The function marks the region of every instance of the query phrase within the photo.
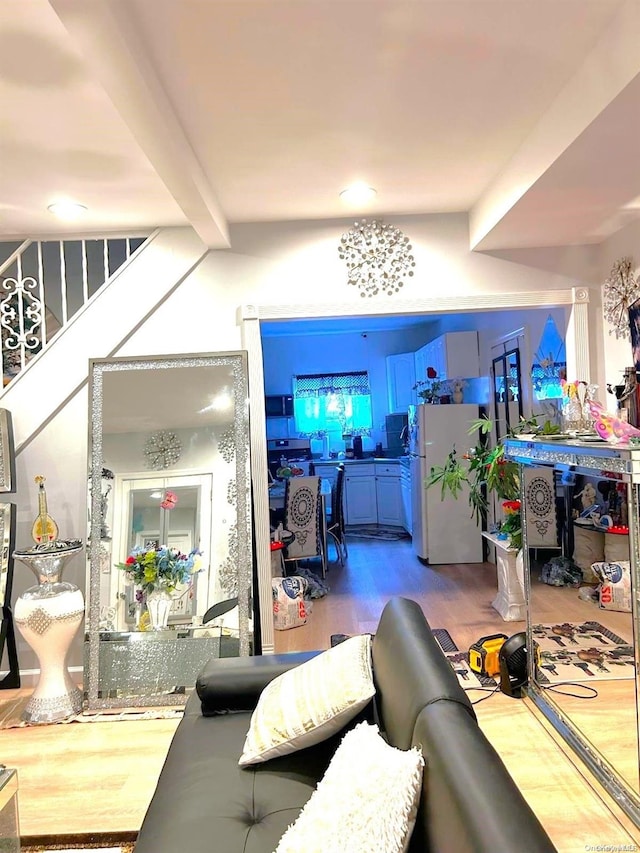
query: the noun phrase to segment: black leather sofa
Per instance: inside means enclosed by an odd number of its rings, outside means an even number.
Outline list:
[[[289,824],[293,823],[321,778],[342,735],[293,754],[241,769],[238,764],[251,714],[262,688],[281,672],[310,658],[314,652],[210,661],[197,680],[197,692],[189,700],[174,737],[136,845],[136,853],[272,853]],[[434,639],[418,604],[397,597],[386,604],[372,646],[374,677],[377,689],[375,719],[391,744],[403,750],[420,743],[426,759],[421,805],[409,850],[439,853],[552,853],[554,846],[479,727],[472,705]],[[366,709],[373,718],[374,708]]]

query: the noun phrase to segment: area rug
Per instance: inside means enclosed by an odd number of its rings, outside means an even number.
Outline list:
[[[136,833],[120,833],[116,835],[100,833],[95,834],[64,836],[36,836],[22,840],[21,853],[58,853],[58,851],[66,851],[66,853],[134,853]],[[127,838],[132,840],[123,840]]]
[[[156,708],[137,711],[133,710],[112,713],[94,712],[79,714],[62,721],[55,725],[74,723],[112,722],[123,720],[173,719],[183,717],[183,708]],[[31,725],[22,720],[22,713],[30,698],[30,694],[12,699],[0,700],[0,730],[21,727],[27,727]]]
[[[599,680],[625,679],[634,677],[635,667],[633,647],[629,641],[619,636],[594,620],[580,623],[536,624],[532,626],[534,640],[540,660],[538,668],[538,680],[540,684],[557,684],[561,682],[587,682]]]
[[[455,673],[461,686],[465,688],[495,687],[496,683],[494,679],[476,673],[470,669],[468,652],[460,652],[447,630],[437,628],[432,630],[433,635]],[[331,647],[335,646],[349,638],[350,635],[342,634],[332,634],[330,640]]]
[[[360,528],[347,528],[346,535],[348,538],[373,539],[388,541],[397,541],[410,538],[409,534],[401,530],[389,528],[371,528],[364,527]]]
[[[447,630],[438,628],[431,631],[455,673],[461,686],[465,689],[487,687],[495,688],[496,684],[495,680],[487,676],[481,675],[472,670],[469,663],[469,651],[460,651]]]
[[[65,851],[68,853],[133,853],[135,846],[134,844],[119,845],[106,847],[100,846],[84,846],[80,847],[74,846],[73,847],[56,845],[36,846],[21,846],[21,853],[58,853],[58,851]]]

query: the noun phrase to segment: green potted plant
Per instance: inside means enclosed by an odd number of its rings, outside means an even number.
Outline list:
[[[433,466],[426,482],[427,487],[440,486],[442,500],[451,497],[457,500],[466,485],[469,490],[468,497],[472,514],[479,525],[486,520],[490,494],[494,494],[500,501],[509,503],[510,507],[507,517],[499,525],[498,534],[509,540],[509,546],[519,550],[521,546],[521,533],[519,503],[520,486],[518,465],[504,457],[504,446],[500,443],[494,448],[489,447],[488,437],[493,427],[493,421],[486,417],[472,422],[469,435],[479,434],[479,441],[468,452],[460,456],[454,445],[442,466]]]
[[[454,445],[442,466],[433,466],[426,481],[426,488],[440,485],[442,501],[450,496],[457,500],[464,487],[468,486],[471,511],[478,524],[486,522],[490,496],[494,495],[501,503],[503,517],[497,524],[497,535],[508,541],[510,549],[520,550],[522,546],[522,535],[520,505],[519,464],[505,458],[504,445],[499,442],[493,449],[489,444],[489,436],[493,428],[493,420],[485,416],[471,423],[469,435],[480,435],[476,445],[460,457]],[[559,433],[559,426],[548,420],[540,425],[537,415],[527,418],[521,418],[518,424],[507,433],[511,437],[523,434],[543,435]]]

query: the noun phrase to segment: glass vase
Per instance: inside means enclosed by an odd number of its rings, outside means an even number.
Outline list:
[[[147,594],[146,603],[149,616],[151,630],[167,630],[169,616],[173,599],[171,593],[164,587],[156,587],[153,591]]]
[[[13,556],[32,570],[39,583],[23,592],[16,601],[14,620],[18,629],[38,658],[40,673],[37,685],[22,714],[22,719],[28,723],[37,724],[57,722],[78,714],[82,707],[82,693],[72,680],[67,668],[66,659],[73,638],[83,621],[85,613],[82,592],[73,584],[61,580],[62,573],[69,559],[82,550],[83,544],[78,540],[56,540],[21,551],[15,551]]]

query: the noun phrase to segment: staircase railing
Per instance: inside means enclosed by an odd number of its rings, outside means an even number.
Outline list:
[[[83,239],[62,241],[40,241],[27,239],[20,243],[0,243],[0,336],[3,385],[5,386],[21,372],[32,357],[37,354],[129,259],[146,242],[147,236],[122,238]]]

